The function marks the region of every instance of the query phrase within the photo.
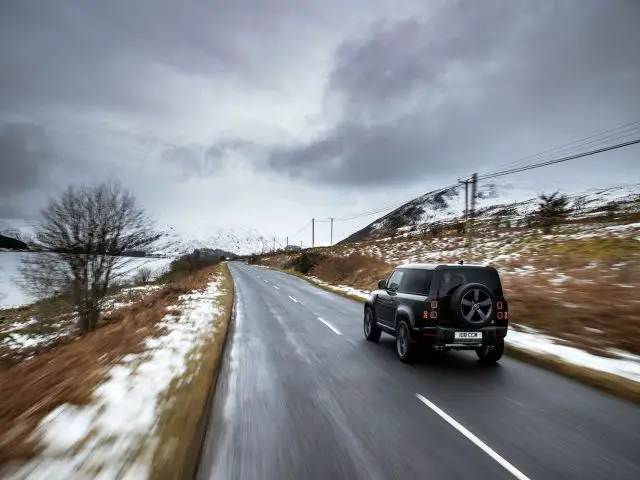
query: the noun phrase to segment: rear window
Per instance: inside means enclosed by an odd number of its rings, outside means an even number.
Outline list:
[[[479,283],[484,285],[491,289],[494,295],[502,295],[502,289],[498,273],[494,270],[476,269],[467,269],[457,268],[455,269],[445,269],[440,280],[439,293],[439,297],[450,295],[458,287],[464,284],[473,283]]]
[[[399,292],[422,295],[428,295],[433,275],[433,270],[415,269],[410,269],[404,271],[399,290]]]

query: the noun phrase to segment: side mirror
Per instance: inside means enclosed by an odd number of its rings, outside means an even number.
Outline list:
[[[385,289],[387,288],[387,284],[386,279],[382,279],[384,280],[379,280],[378,284],[378,288],[381,289]]]

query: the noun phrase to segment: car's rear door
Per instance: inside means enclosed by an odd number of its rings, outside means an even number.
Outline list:
[[[415,321],[414,326],[422,326],[425,322],[423,315],[426,302],[427,302],[433,276],[433,271],[428,269],[406,269],[401,283],[399,292],[402,298],[401,302],[411,312],[411,316]]]

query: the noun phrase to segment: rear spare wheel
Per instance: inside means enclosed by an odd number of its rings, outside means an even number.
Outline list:
[[[459,325],[468,328],[478,329],[483,327],[490,323],[495,311],[496,300],[492,291],[484,285],[477,283],[470,283],[459,287],[454,293],[451,299],[451,307],[453,316]]]

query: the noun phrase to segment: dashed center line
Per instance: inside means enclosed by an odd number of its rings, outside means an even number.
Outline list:
[[[341,332],[337,329],[331,324],[322,318],[321,317],[317,317],[319,321],[320,321],[324,324],[335,333],[338,335],[341,335]]]
[[[530,480],[529,478],[496,452],[483,442],[471,432],[458,422],[430,401],[420,394],[416,394],[416,397],[424,404],[446,421],[482,450],[519,480]]]
[[[279,287],[275,285],[274,284],[274,288],[278,290],[279,290]]]
[[[288,298],[290,298],[293,302],[297,303],[301,303],[300,302],[291,296],[288,296]]]

